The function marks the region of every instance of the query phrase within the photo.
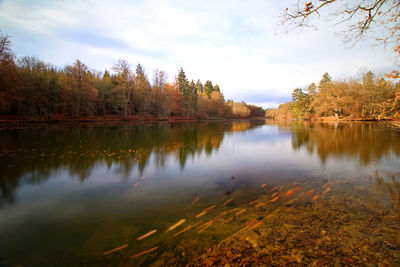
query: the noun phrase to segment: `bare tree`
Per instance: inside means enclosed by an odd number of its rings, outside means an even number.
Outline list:
[[[6,54],[11,51],[10,50],[11,42],[8,35],[2,33],[0,29],[0,56],[2,56]]]
[[[287,28],[284,29],[289,30],[295,27],[309,26],[314,27],[312,23],[313,19],[321,17],[320,12],[331,7],[330,17],[333,19],[339,19],[339,23],[347,25],[343,32],[345,41],[351,44],[355,43],[368,34],[376,34],[376,40],[385,44],[390,44],[393,48],[398,49],[400,38],[400,1],[396,0],[322,0],[306,1],[298,0],[296,6],[292,8],[286,8],[283,12],[281,19],[281,24]]]
[[[164,90],[164,89],[166,82],[167,77],[166,72],[162,70],[157,69],[153,71],[153,88],[155,92],[154,107],[154,112],[156,116],[159,116],[160,114],[164,115],[164,105],[162,105],[162,95],[161,95]]]
[[[114,64],[115,65],[111,69],[117,73],[116,78],[117,85],[114,88],[117,94],[116,101],[116,105],[120,110],[122,116],[130,115],[129,108],[129,102],[131,101],[131,97],[133,89],[134,74],[131,71],[129,63],[125,60],[119,59],[118,63]]]

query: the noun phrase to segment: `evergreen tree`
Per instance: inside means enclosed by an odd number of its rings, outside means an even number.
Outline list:
[[[211,94],[214,90],[214,88],[211,81],[209,80],[207,80],[204,86],[204,91],[208,97],[209,99],[211,96]]]
[[[136,67],[136,74],[137,76],[144,75],[145,75],[144,69],[139,62]]]
[[[183,69],[184,68],[180,68],[180,70],[178,76],[178,81],[179,91],[185,95],[185,97],[188,91],[189,93],[189,83],[186,77],[186,75]]]
[[[113,86],[111,76],[110,74],[106,69],[101,79],[98,83],[97,87],[98,91],[99,105],[99,109],[101,109],[101,114],[104,115],[108,113],[107,108],[107,104],[111,95],[111,91]]]
[[[322,76],[322,79],[320,81],[320,85],[321,85],[327,82],[331,82],[332,80],[332,79],[327,72]]]
[[[293,91],[292,96],[292,108],[293,112],[297,118],[303,118],[306,116],[310,114],[310,99],[309,95],[303,92],[301,88],[297,88]]]
[[[309,95],[312,96],[316,94],[317,92],[317,85],[316,87],[315,83],[311,83],[308,88],[307,90]]]
[[[202,92],[204,92],[204,88],[200,80],[198,79],[196,83],[196,89],[198,94]]]
[[[191,104],[192,114],[197,113],[198,105],[198,94],[197,90],[196,85],[193,80],[192,80],[190,84],[189,85],[191,92]]]
[[[178,81],[179,93],[180,91],[183,95],[184,96],[183,103],[181,103],[186,115],[190,114],[191,98],[192,93],[191,88],[189,84],[189,82],[183,69],[181,68],[178,75]]]
[[[136,68],[135,87],[136,91],[135,95],[136,105],[136,111],[140,114],[146,114],[151,113],[151,101],[152,95],[150,82],[149,82],[144,69],[141,65],[142,64],[138,63]]]

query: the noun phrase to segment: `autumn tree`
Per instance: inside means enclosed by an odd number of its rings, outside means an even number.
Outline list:
[[[104,115],[109,114],[109,113],[111,109],[111,104],[113,93],[112,91],[113,87],[112,79],[111,75],[108,70],[105,70],[102,76],[102,78],[97,80],[97,84],[96,87],[98,91],[98,107],[97,109],[99,114]]]
[[[249,116],[250,114],[250,110],[247,106],[245,102],[235,102],[231,100],[227,102],[227,106],[231,109],[231,116],[237,118],[244,118]]]
[[[345,96],[347,87],[345,83],[336,83],[329,81],[330,82],[320,83],[318,95],[315,97],[313,105],[316,111],[319,116],[335,116],[336,119],[338,119],[340,115],[344,105],[345,105],[343,96]]]
[[[400,56],[400,1],[392,0],[375,0],[367,1],[363,0],[347,1],[330,0],[310,1],[297,0],[297,5],[293,8],[286,8],[283,12],[281,22],[289,31],[295,27],[312,26],[313,20],[321,18],[320,14],[322,10],[331,10],[330,15],[331,18],[336,20],[346,27],[342,32],[345,42],[353,45],[361,39],[368,36],[372,37],[378,42],[393,49],[395,58]],[[396,79],[400,78],[400,70],[394,70],[384,76],[387,78]],[[387,105],[396,106],[396,102],[389,102]],[[397,97],[390,100],[394,101]],[[365,110],[361,113],[365,114]]]
[[[343,95],[343,91],[333,83],[331,78],[328,73],[324,73],[319,83],[318,88],[318,94],[314,95],[310,106],[316,113],[319,116],[329,116],[333,115],[337,118],[339,118],[340,108],[340,104],[339,106],[340,99]],[[306,103],[310,101],[309,98]]]
[[[113,94],[112,101],[115,111],[119,114],[125,116],[131,114],[131,110],[134,108],[134,104],[132,100],[132,96],[134,83],[134,75],[131,70],[128,62],[124,60],[120,59],[111,69],[117,74],[113,77],[113,84],[114,82],[113,90]]]
[[[65,74],[62,85],[64,89],[64,93],[66,94],[66,102],[67,108],[70,114],[77,117],[84,115],[93,115],[94,112],[95,100],[97,97],[97,90],[94,86],[93,81],[93,76],[89,69],[87,65],[83,64],[80,60],[76,60],[73,65],[69,65],[64,68],[64,72]]]
[[[14,58],[9,56],[2,56],[0,59],[0,114],[4,114],[8,115],[13,114],[15,115],[18,108],[19,99],[22,95],[21,90],[22,88],[20,72],[14,61]]]
[[[166,84],[166,92],[169,98],[169,115],[178,116],[184,115],[184,111],[182,105],[184,95],[180,92],[179,87],[178,81],[177,79],[172,83],[170,83]]]
[[[224,97],[222,93],[218,91],[212,91],[210,95],[210,99],[209,99],[211,102],[210,108],[208,111],[209,116],[214,117],[222,117],[224,116],[225,108],[225,102]]]
[[[34,57],[24,57],[18,60],[21,73],[21,80],[23,93],[20,99],[20,105],[22,105],[18,111],[29,115],[30,117],[43,116],[49,120],[51,114],[56,113],[58,108],[58,102],[61,92],[61,86],[59,81],[58,72],[56,68]]]
[[[10,53],[11,49],[11,42],[8,35],[4,34],[0,31],[0,113],[5,114],[9,114],[15,112],[16,104],[17,100],[19,96],[18,93],[20,87],[19,70],[15,64],[15,60],[14,56]]]
[[[161,116],[165,115],[166,108],[165,107],[165,102],[166,98],[165,91],[165,87],[167,75],[166,74],[163,70],[156,69],[153,73],[153,88],[154,98],[153,105],[154,115],[158,116],[163,115]]]
[[[77,60],[72,64],[60,69],[33,57],[25,57],[17,60],[9,48],[10,43],[8,37],[0,32],[0,115],[15,115],[26,118],[39,119],[51,119],[53,115],[59,114],[76,117],[96,115],[130,115],[134,114],[143,115],[168,116],[168,115],[179,116],[186,115],[204,117],[220,117],[225,116],[229,113],[222,93],[218,85],[213,86],[212,81],[207,81],[204,86],[200,80],[189,82],[182,68],[174,82],[166,83],[166,72],[158,70],[154,71],[153,84],[151,85],[141,64],[137,65],[134,73],[126,60],[119,60],[112,68],[113,74],[106,70],[102,73],[95,70],[89,70],[88,66]]]
[[[373,112],[374,107],[373,103],[376,102],[376,94],[377,92],[375,84],[375,79],[373,73],[369,71],[364,74],[363,73],[362,82],[362,90],[360,90],[361,94],[360,102],[362,103],[362,107],[361,116],[363,117],[372,116],[374,112],[374,110]]]
[[[203,118],[204,118],[208,116],[208,112],[210,109],[210,103],[211,103],[208,97],[204,91],[202,92],[198,92],[198,107],[197,116]]]
[[[247,107],[250,111],[250,115],[248,116],[253,117],[264,117],[265,115],[265,110],[261,107],[255,105],[249,104],[247,104]]]
[[[293,113],[292,102],[288,102],[288,103],[281,104],[277,107],[279,108],[271,108],[266,110],[265,113],[265,117],[269,119],[275,119],[273,120],[283,121],[292,120],[296,118],[295,114]]]
[[[380,118],[385,119],[393,119],[400,120],[400,84],[398,83],[397,83],[394,89],[393,97],[392,98],[387,100],[386,103],[383,103],[383,111],[380,115]],[[386,80],[385,83],[387,83]]]

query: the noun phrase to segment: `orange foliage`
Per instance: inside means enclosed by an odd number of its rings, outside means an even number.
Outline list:
[[[295,192],[301,190],[301,187],[295,187],[297,188],[293,188],[287,191],[284,195],[285,196],[290,196]]]
[[[270,200],[269,202],[276,202],[279,198],[279,196],[276,196],[276,197]]]

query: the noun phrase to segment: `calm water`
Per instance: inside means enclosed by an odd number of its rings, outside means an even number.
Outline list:
[[[335,196],[335,186],[329,193],[326,186],[335,181],[345,181],[346,185],[373,194],[380,210],[399,215],[400,147],[400,132],[376,123],[338,124],[275,124],[263,121],[242,121],[238,122],[189,123],[104,126],[40,126],[0,131],[0,266],[78,266],[121,265],[125,266],[174,264],[183,265],[202,255],[208,249],[238,231],[253,213],[263,220],[263,214],[288,206],[288,199],[310,198],[307,203],[317,203],[321,199]],[[248,205],[258,198],[267,200],[255,208]],[[393,217],[392,231],[399,230],[398,217]],[[349,189],[349,196],[357,193]],[[395,245],[394,254],[400,251]],[[175,228],[167,231],[175,223]],[[129,258],[142,252],[140,256]]]

